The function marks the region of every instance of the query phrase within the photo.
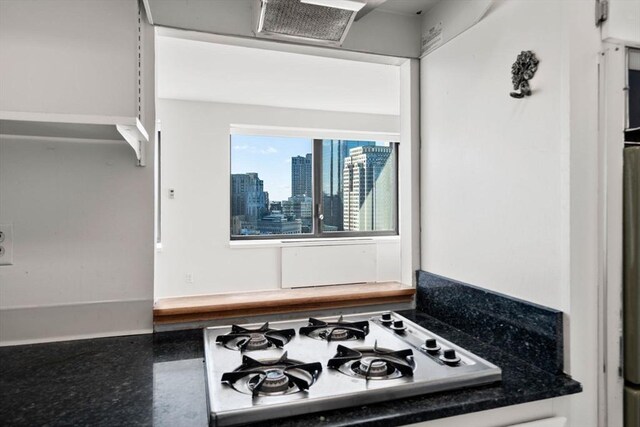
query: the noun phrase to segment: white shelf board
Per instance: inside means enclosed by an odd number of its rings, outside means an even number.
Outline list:
[[[20,112],[0,111],[0,134],[36,137],[41,138],[74,139],[92,141],[126,141],[133,149],[140,166],[144,166],[144,145],[149,139],[148,134],[137,117],[103,116]]]

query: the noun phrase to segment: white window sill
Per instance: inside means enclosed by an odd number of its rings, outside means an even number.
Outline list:
[[[401,240],[400,236],[376,236],[372,237],[348,237],[332,239],[330,238],[290,239],[256,240],[235,240],[229,241],[229,247],[233,249],[246,249],[269,248],[295,247],[312,246],[334,246],[364,244],[384,244],[399,243]]]

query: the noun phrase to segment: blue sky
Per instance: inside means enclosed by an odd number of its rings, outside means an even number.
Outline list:
[[[312,152],[313,140],[308,138],[298,138],[265,136],[231,135],[231,173],[238,173],[257,172],[264,183],[264,189],[269,192],[270,201],[286,200],[291,194],[291,157],[302,156]]]

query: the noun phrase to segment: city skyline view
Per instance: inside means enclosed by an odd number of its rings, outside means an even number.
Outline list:
[[[394,144],[372,141],[322,139],[318,147],[320,159],[312,159],[314,139],[283,137],[239,135],[231,135],[231,236],[242,236],[306,234],[317,232],[326,233],[349,231],[392,231],[395,227],[395,209],[396,197],[395,178],[396,173]],[[322,204],[324,219],[319,223],[321,230],[315,230],[314,203]],[[322,175],[314,178],[314,163],[318,163]],[[321,191],[321,200],[314,200],[314,193],[316,189]]]
[[[255,172],[265,184],[264,191],[268,192],[270,201],[285,201],[291,196],[291,181],[290,174],[292,157],[303,156],[313,151],[313,139],[307,138],[241,135],[233,134],[231,138],[231,174],[240,174]]]

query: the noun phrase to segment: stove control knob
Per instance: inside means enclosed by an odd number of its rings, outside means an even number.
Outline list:
[[[381,314],[381,319],[383,323],[391,323],[392,319],[391,313],[389,312],[385,312]]]
[[[395,320],[390,328],[394,330],[396,333],[403,334],[405,331],[407,329],[402,320]]]
[[[440,347],[437,343],[436,339],[430,338],[426,339],[424,347],[428,353],[432,354],[436,354],[440,352]]]
[[[440,358],[444,363],[450,366],[455,366],[459,364],[460,360],[460,359],[456,354],[455,350],[453,349],[446,349],[443,354]]]

